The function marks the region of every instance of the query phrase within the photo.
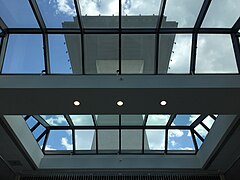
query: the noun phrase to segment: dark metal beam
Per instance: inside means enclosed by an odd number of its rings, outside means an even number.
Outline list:
[[[235,55],[236,62],[238,70],[239,73],[240,71],[240,45],[239,38],[233,33],[232,32],[231,36],[233,47]]]
[[[3,34],[6,34],[8,30],[8,27],[7,26],[1,17],[0,18],[0,29],[2,30]]]
[[[209,132],[211,130],[202,122],[199,123]]]
[[[118,33],[119,40],[118,38],[119,42],[118,47],[119,45],[119,52],[118,50],[119,56],[119,63],[118,72],[115,72],[120,75],[122,74],[122,7],[121,0],[119,0],[119,28],[118,26],[119,30],[118,28],[119,34]]]
[[[46,30],[46,26],[43,18],[41,14],[40,10],[36,1],[37,0],[29,0],[29,2],[34,14],[39,26],[43,33],[44,32],[45,34]]]
[[[204,142],[204,138],[196,131],[193,129],[192,130],[194,134],[196,134],[197,137],[203,142]]]
[[[81,13],[81,9],[80,5],[79,0],[74,0],[74,3],[77,15],[78,23],[80,28],[79,30],[81,34],[81,53],[82,57],[81,55],[82,59],[82,74],[85,74],[85,53],[83,52],[85,52],[84,48],[85,50],[84,45],[85,47],[84,38],[85,30],[83,22]]]
[[[240,16],[237,21],[235,23],[232,28],[232,32],[235,33],[237,33],[239,31],[240,27]]]
[[[169,119],[166,125],[168,127],[170,127],[175,118],[176,118],[176,114],[172,114]]]
[[[194,27],[194,29],[199,29],[201,26],[205,17],[207,12],[212,0],[206,0],[204,1],[199,14],[195,24]]]
[[[47,129],[46,134],[42,148],[43,153],[45,153],[45,149],[47,144],[47,142],[49,135],[50,131],[51,130]]]
[[[44,59],[45,71],[44,69],[45,73],[46,74],[51,74],[50,62],[49,47],[48,34],[43,34],[43,43],[44,55]]]
[[[197,143],[196,138],[192,129],[190,130],[191,132],[191,134],[193,142],[195,149],[195,153],[199,152],[198,151],[198,147]]]
[[[41,135],[40,133],[40,136],[35,140],[38,142],[43,138],[47,131],[46,129]]]
[[[48,123],[39,115],[33,115],[33,119],[34,118],[39,122],[46,128],[50,127]]]
[[[75,154],[76,150],[76,140],[75,131],[76,130],[72,129],[72,138],[73,150],[73,154]]]
[[[38,128],[41,124],[42,123],[38,122],[29,130],[32,132]]]
[[[201,115],[190,125],[192,129],[193,128],[194,129],[199,123],[200,125],[200,121],[201,122],[209,115]]]
[[[4,61],[5,56],[8,42],[9,36],[7,33],[4,38],[3,36],[2,40],[1,38],[0,51],[0,75],[2,73]]]
[[[198,35],[197,33],[193,33],[192,38],[191,54],[190,65],[190,74],[195,74],[196,65],[196,61],[197,47],[197,41]]]
[[[142,137],[142,153],[144,153],[145,148],[144,150],[145,144],[145,139],[144,141],[145,137],[144,139],[145,135],[145,130],[147,122],[148,116],[146,113],[143,121]]]
[[[96,141],[96,153],[97,155],[99,151],[98,140],[98,131],[97,124],[96,115],[92,115],[92,118],[95,129],[95,133],[96,137],[95,135]]]
[[[162,0],[160,6],[159,10],[159,14],[156,28],[155,43],[155,74],[158,74],[159,54],[159,44],[160,38],[159,36],[161,35],[159,35],[162,23],[164,16],[164,12],[166,4],[166,0]]]
[[[64,116],[68,123],[70,127],[74,128],[75,125],[74,125],[70,116],[68,115],[64,115]]]
[[[119,115],[119,152],[117,153],[121,154],[122,150],[122,146],[121,148],[122,144],[121,141],[122,127],[121,119],[121,115]]]
[[[168,129],[166,129],[165,132],[165,145],[164,154],[167,155],[168,153]]]

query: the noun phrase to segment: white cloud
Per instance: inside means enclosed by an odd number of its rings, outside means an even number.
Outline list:
[[[64,136],[61,140],[61,145],[63,145],[66,149],[67,150],[72,150],[73,149],[73,145],[69,143],[68,144],[68,139],[65,137]]]
[[[184,135],[184,132],[183,131],[178,129],[173,129],[175,130],[170,130],[168,131],[169,135],[169,137],[180,137]]]
[[[183,148],[179,148],[179,150],[195,150],[193,148],[189,147],[185,147]]]
[[[67,124],[66,119],[65,120],[64,116],[60,115],[50,115],[52,116],[45,115],[41,115],[42,118],[45,119],[48,124],[54,126],[65,124]]]
[[[195,121],[200,115],[190,115],[189,120],[191,123]]]
[[[170,142],[173,147],[177,145],[176,141],[172,140]]]
[[[45,148],[45,150],[56,150],[56,149],[51,147],[51,145],[46,145]],[[41,148],[42,148],[42,147],[41,146]]]
[[[74,7],[74,3],[73,0],[49,0],[49,2],[47,3],[52,4],[54,5],[52,6],[56,8],[56,13],[59,14],[64,14],[70,16],[76,16],[76,11]]]

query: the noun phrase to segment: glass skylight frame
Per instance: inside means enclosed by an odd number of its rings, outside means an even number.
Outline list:
[[[188,34],[192,36],[192,40],[189,71],[188,75],[196,74],[195,68],[196,64],[196,51],[198,39],[198,34],[230,34],[233,46],[238,73],[226,73],[229,74],[239,74],[240,70],[240,52],[239,37],[240,21],[240,17],[231,28],[206,28],[201,26],[203,22],[211,4],[211,0],[204,0],[196,21],[193,27],[187,28],[163,28],[162,26],[166,4],[170,0],[162,0],[160,4],[158,17],[157,18],[158,20],[155,28],[122,28],[122,0],[119,0],[119,27],[107,28],[88,28],[84,27],[82,14],[81,13],[81,5],[78,0],[73,0],[76,11],[77,19],[79,27],[75,28],[48,28],[45,23],[43,17],[39,8],[36,0],[29,0],[30,6],[33,13],[38,24],[39,28],[9,28],[2,18],[0,18],[0,27],[2,31],[0,34],[3,38],[0,48],[0,74],[2,74],[2,70],[4,62],[4,58],[7,46],[8,36],[12,34],[41,34],[43,43],[44,53],[44,62],[45,66],[43,70],[37,74],[46,74],[50,75],[55,73],[51,73],[49,47],[48,34],[79,34],[81,37],[81,54],[82,58],[81,65],[80,69],[82,69],[80,75],[85,75],[85,62],[84,39],[86,34],[97,34],[101,33],[106,34],[114,34],[118,35],[119,39],[119,47],[121,47],[121,38],[122,34],[146,34],[155,35],[156,46],[155,49],[155,67],[153,75],[157,75],[162,74],[159,70],[159,43],[160,39],[159,38],[160,34]],[[119,67],[118,74],[122,75],[121,60],[121,48],[119,48]],[[210,74],[221,74],[220,73],[214,72]],[[179,74],[174,72],[170,74]]]
[[[195,118],[190,125],[183,125],[173,126],[172,124],[176,118],[177,114],[172,114],[168,119],[166,125],[155,125],[147,126],[148,114],[142,116],[142,125],[122,125],[121,120],[122,115],[118,115],[119,120],[119,124],[115,125],[98,125],[96,115],[91,115],[94,126],[79,125],[75,126],[70,116],[71,115],[64,115],[65,119],[69,124],[69,126],[58,126],[50,125],[39,115],[28,115],[24,118],[26,122],[27,121],[34,118],[37,122],[33,127],[29,127],[32,134],[37,127],[42,126],[46,129],[37,137],[35,139],[44,154],[56,154],[65,155],[70,154],[74,155],[93,154],[151,154],[167,155],[169,154],[182,155],[194,155],[198,152],[201,145],[203,144],[206,137],[200,136],[201,132],[196,131],[196,126],[200,125],[207,131],[207,135],[210,130],[203,122],[206,118],[210,117],[213,121],[213,125],[217,117],[211,114],[202,114]],[[72,150],[63,150],[51,149],[46,149],[50,132],[52,131],[56,131],[58,130],[71,131],[71,142]],[[169,131],[175,130],[181,133],[181,131],[187,130],[190,132],[187,136],[191,137],[194,147],[193,149],[187,148],[178,149],[174,150],[169,150],[168,141],[169,143]],[[140,146],[138,146],[142,148],[136,150],[130,149],[122,149],[122,143],[125,139],[122,139],[122,134],[124,130],[126,132],[135,131],[141,132],[142,136],[138,137],[141,142]],[[164,148],[150,149],[152,148],[147,149],[146,146],[147,131],[152,131],[150,130],[155,130],[164,131]],[[118,148],[111,149],[107,148],[106,150],[99,148],[99,143],[101,143],[103,139],[99,138],[99,132],[111,132],[114,136],[113,132],[118,132],[117,136],[118,138]],[[91,142],[92,144],[91,148],[83,149],[85,148],[77,149],[76,138],[76,131],[80,130],[90,131],[94,132],[93,138]],[[189,118],[193,115],[189,114]],[[151,116],[155,116],[152,113]],[[181,136],[177,136],[177,137],[181,138]]]

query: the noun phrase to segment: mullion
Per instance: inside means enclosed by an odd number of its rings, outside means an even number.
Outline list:
[[[240,28],[240,16],[237,21],[235,23],[232,28],[232,32],[235,33],[237,33]]]
[[[190,74],[195,74],[196,65],[196,61],[197,47],[197,41],[198,35],[196,32],[192,34],[192,41],[191,52],[190,67]]]
[[[74,125],[70,116],[68,115],[64,115],[64,117],[67,121],[70,127],[74,128]]]
[[[168,153],[168,128],[166,128],[165,131],[165,147],[164,154],[167,155]]]
[[[98,140],[98,128],[96,119],[96,115],[92,115],[92,118],[95,129],[95,133],[96,137],[95,136],[96,140],[96,154],[100,153],[99,152],[99,148],[98,143],[99,145]]]
[[[74,0],[74,3],[77,15],[78,23],[80,28],[79,30],[81,34],[81,47],[82,63],[82,73],[84,76],[85,72],[85,57],[84,48],[85,50],[84,45],[84,37],[85,39],[84,33],[85,29],[84,29],[82,20],[81,15],[81,10],[79,2],[79,0]]]
[[[195,128],[199,123],[200,125],[200,121],[201,122],[209,115],[202,115],[198,117],[190,126],[191,128]]]
[[[122,22],[121,24],[122,20],[121,22],[122,18],[122,12],[121,7],[122,9],[121,0],[119,0],[119,28],[118,26],[119,30],[119,63],[118,72],[115,72],[120,75],[122,74],[122,64],[121,66],[122,58],[122,46],[121,48],[122,44]]]
[[[238,37],[233,33],[232,32],[231,36],[233,47],[236,61],[238,70],[239,73],[240,71],[240,46],[239,42],[240,44]]]
[[[122,131],[121,124],[122,124],[121,121],[121,115],[119,115],[119,154],[121,154],[121,132],[122,134],[121,129]]]
[[[6,34],[8,29],[7,25],[5,23],[1,17],[0,18],[0,29],[2,30],[3,34]]]
[[[145,132],[146,134],[145,130],[147,122],[148,116],[148,114],[146,114],[144,118],[143,125],[142,138],[142,153],[144,154],[145,147],[144,149],[145,142],[144,137],[145,139]]]
[[[166,125],[167,127],[171,127],[171,125],[176,117],[176,114],[172,114],[169,119]],[[176,126],[175,125],[175,127],[176,127]]]
[[[196,131],[193,129],[192,130],[194,134],[196,134],[199,139],[203,142],[204,142],[204,138]]]
[[[42,125],[40,124],[42,123],[38,122],[30,129],[31,131],[32,132],[38,128],[38,126]]]
[[[2,36],[0,47],[0,75],[2,72],[4,61],[5,56],[8,42],[9,36],[7,33],[3,38]]]
[[[209,132],[211,130],[202,122],[199,123]]]
[[[209,116],[214,120],[218,119],[212,114],[210,115]]]
[[[26,121],[31,117],[30,115],[26,115],[24,118],[25,122]]]
[[[191,134],[194,145],[195,149],[195,153],[197,153],[199,149],[198,148],[198,147],[195,135],[194,134],[193,129],[190,129]]]
[[[46,129],[36,140],[38,142],[43,138],[47,131]]]
[[[42,148],[42,150],[45,154],[45,149],[48,139],[50,131],[49,127],[46,132],[46,134]]]
[[[160,38],[159,36],[160,30],[164,16],[164,12],[166,4],[166,0],[162,0],[160,5],[159,12],[158,20],[156,29],[155,42],[155,74],[158,74],[158,67],[159,51],[159,44]]]
[[[212,1],[213,0],[204,0],[203,4],[197,18],[196,22],[194,26],[195,27],[193,28],[198,30],[201,26],[205,17],[209,7]]]

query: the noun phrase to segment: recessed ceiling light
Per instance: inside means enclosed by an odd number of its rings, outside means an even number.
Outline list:
[[[80,104],[80,101],[76,100],[72,103],[76,106],[80,106],[81,102]]]
[[[124,103],[122,102],[124,101],[119,100],[118,102],[117,100],[117,105],[121,107],[121,105],[122,107]]]
[[[160,102],[160,105],[164,106],[167,105],[167,101],[163,100]]]

